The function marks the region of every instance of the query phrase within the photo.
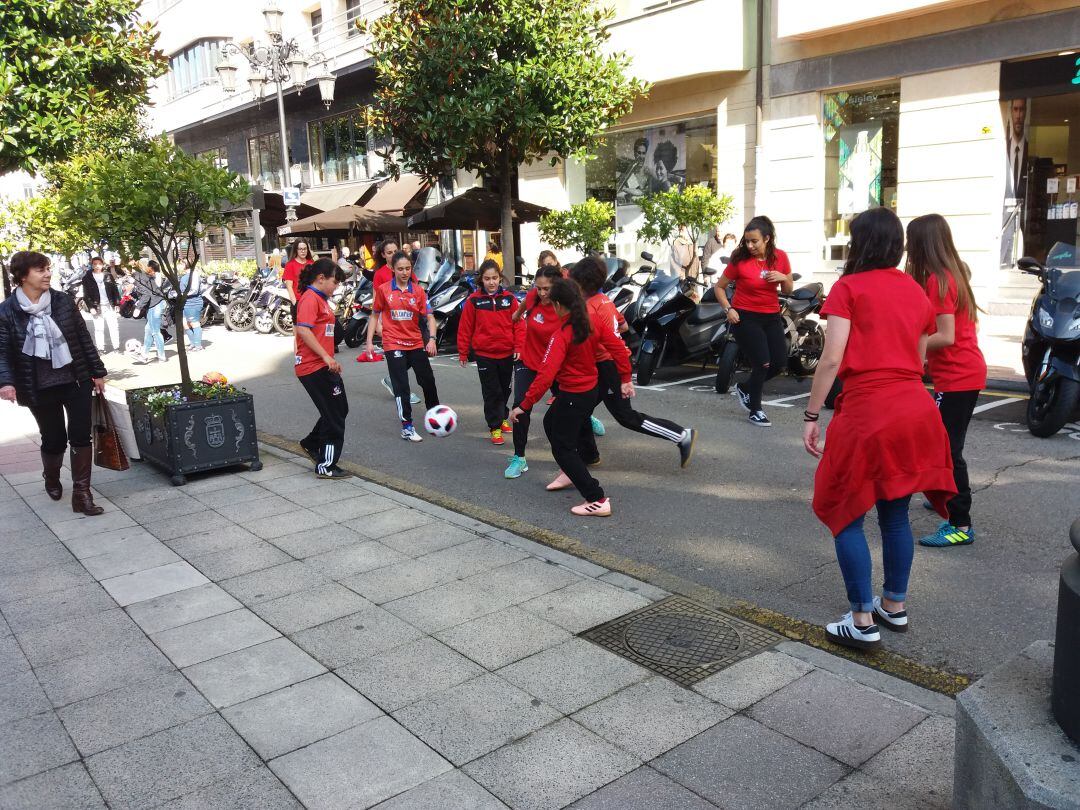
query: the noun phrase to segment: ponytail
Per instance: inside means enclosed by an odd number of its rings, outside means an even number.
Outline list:
[[[553,281],[552,287],[548,299],[549,303],[557,303],[568,310],[570,323],[573,334],[572,343],[579,344],[587,340],[592,331],[591,324],[582,294],[577,284],[567,279],[560,278]]]
[[[323,258],[312,263],[305,265],[300,274],[298,284],[298,288],[295,292],[297,297],[313,283],[315,279],[321,276],[336,278],[340,284],[344,279],[344,272],[336,263],[329,259]]]

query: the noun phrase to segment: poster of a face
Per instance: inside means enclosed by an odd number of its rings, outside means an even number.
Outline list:
[[[618,227],[637,227],[641,216],[639,204],[642,197],[674,188],[684,189],[686,170],[686,135],[676,124],[621,134],[616,141],[616,163],[618,173],[616,187],[616,219]]]
[[[1001,104],[1005,133],[1005,168],[1006,178],[1003,204],[1002,227],[1000,246],[1000,267],[1011,267],[1024,251],[1024,221],[1027,215],[1025,200],[1028,182],[1028,138],[1030,122],[1030,100],[1026,98],[1008,99]]]
[[[840,127],[837,132],[839,142],[838,213],[842,216],[856,214],[882,203],[881,195],[882,149],[883,130],[881,124],[869,122]]]

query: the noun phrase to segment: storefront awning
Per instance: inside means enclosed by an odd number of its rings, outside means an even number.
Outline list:
[[[328,211],[346,205],[356,205],[370,188],[376,184],[378,180],[362,181],[312,189],[302,193],[300,199],[302,204],[323,211]]]
[[[406,174],[396,180],[390,179],[376,191],[374,195],[365,203],[365,207],[378,211],[400,215],[411,209],[416,210],[422,206],[410,206],[409,203],[422,192],[426,191],[430,187],[430,183],[424,178],[418,175]]]

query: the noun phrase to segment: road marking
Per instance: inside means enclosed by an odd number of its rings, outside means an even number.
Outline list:
[[[762,405],[785,407],[794,407],[793,405],[787,404],[783,404],[792,400],[796,400],[810,397],[810,392],[805,392],[800,394],[784,397],[771,401],[763,402]]]
[[[649,390],[666,390],[667,388],[688,383],[696,382],[705,379],[710,379],[716,377],[715,373],[707,374],[683,379],[676,381],[665,383],[655,386],[648,386]]]
[[[1010,404],[1013,402],[1018,400],[1018,398],[1000,398],[1000,399],[979,406],[973,409],[973,414],[980,413],[991,409]]]

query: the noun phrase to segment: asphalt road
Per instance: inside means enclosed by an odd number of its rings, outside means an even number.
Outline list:
[[[713,393],[707,368],[662,370],[647,389],[639,389],[635,408],[698,428],[696,458],[681,471],[675,446],[622,429],[600,408],[608,433],[600,442],[603,464],[594,470],[614,502],[612,519],[577,519],[567,510],[580,499],[575,492],[547,493],[543,487],[557,472],[537,417],[528,452],[530,472],[511,482],[502,475],[510,449],[491,446],[483,421],[476,368],[461,369],[452,356],[435,360],[441,399],[459,413],[461,427],[451,437],[412,444],[401,441],[393,402],[379,383],[385,366],[352,362],[359,351],[343,348],[340,355],[351,408],[345,458],[580,540],[584,544],[635,559],[741,599],[814,623],[829,622],[848,610],[830,536],[808,506],[815,463],[801,447],[801,417],[810,382],[783,377],[767,384],[766,407],[774,426],[765,429],[749,424],[734,398]],[[978,540],[971,546],[944,550],[917,548],[909,595],[911,633],[885,637],[889,648],[929,664],[979,676],[1035,640],[1053,637],[1059,563],[1070,553],[1068,526],[1080,513],[1080,423],[1047,440],[1032,437],[1023,426],[1024,401],[1018,398],[984,395],[969,433],[967,453],[975,493],[973,511]],[[218,326],[207,332],[208,350],[192,357],[195,371],[219,370],[255,394],[258,429],[298,440],[315,418],[309,401],[292,375],[290,338],[230,333]],[[134,368],[113,354],[107,362],[123,386],[179,379],[175,363]],[[915,499],[910,513],[917,534],[934,531],[938,518],[920,508]],[[872,519],[867,524],[878,572],[881,566]],[[134,335],[136,324],[125,322],[122,338]]]

